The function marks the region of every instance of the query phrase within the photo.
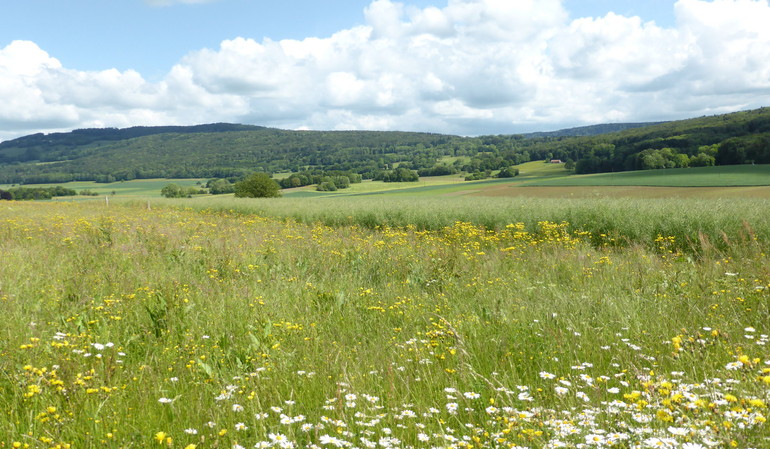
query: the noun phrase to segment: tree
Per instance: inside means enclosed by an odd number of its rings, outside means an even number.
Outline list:
[[[257,172],[250,175],[243,180],[236,183],[234,187],[235,197],[244,198],[280,197],[280,185],[275,181],[266,173]]]
[[[234,186],[226,179],[212,179],[207,182],[206,186],[211,194],[215,195],[233,193],[234,191]]]
[[[176,184],[171,183],[162,188],[161,195],[167,198],[190,198],[196,194],[205,194],[207,191],[193,187],[182,187]]]
[[[401,167],[394,170],[390,170],[379,173],[373,178],[376,180],[381,180],[385,182],[414,182],[419,181],[419,176],[417,172]]]
[[[334,182],[330,181],[324,181],[317,185],[316,190],[319,191],[337,191],[338,189]]]
[[[519,175],[519,168],[509,167],[508,167],[501,169],[497,176],[499,178],[511,178]]]
[[[172,184],[168,184],[162,188],[161,193],[162,196],[168,198],[180,198],[184,196],[183,190],[179,185],[171,183]]]
[[[715,157],[711,155],[701,152],[696,156],[692,156],[690,160],[690,166],[696,167],[713,166],[715,165]]]

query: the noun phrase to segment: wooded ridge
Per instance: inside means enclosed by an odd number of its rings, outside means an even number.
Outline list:
[[[695,166],[755,163],[770,164],[770,107],[729,114],[654,124],[608,124],[544,133],[466,137],[430,133],[369,131],[290,131],[256,126],[221,123],[203,125],[91,129],[80,129],[67,133],[35,134],[0,143],[0,183],[9,184],[53,183],[75,181],[109,182],[146,178],[236,178],[255,171],[275,173],[311,170],[356,172],[366,179],[375,178],[383,172],[397,167],[418,171],[424,176],[463,172],[471,173],[503,169],[529,160],[560,159],[578,173],[586,173]]]

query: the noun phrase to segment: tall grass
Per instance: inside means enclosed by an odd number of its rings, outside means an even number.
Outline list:
[[[766,200],[753,199],[735,200],[657,199],[552,199],[500,198],[349,198],[264,200],[256,199],[214,199],[202,198],[194,202],[178,202],[178,204],[200,209],[206,209],[291,219],[303,223],[320,223],[330,226],[354,225],[372,229],[382,226],[399,227],[414,226],[419,229],[436,230],[452,225],[458,221],[469,222],[491,229],[501,229],[512,223],[523,223],[530,229],[542,221],[568,222],[571,229],[593,233],[599,243],[605,243],[604,235],[614,238],[618,244],[650,244],[658,236],[675,236],[677,247],[691,251],[706,251],[716,248],[725,250],[735,243],[746,243],[755,239],[770,240],[770,207]]]
[[[767,240],[729,240],[729,255],[706,251],[697,259],[677,250],[674,236],[658,233],[655,223],[639,223],[650,235],[635,234],[625,246],[600,245],[567,214],[577,205],[517,203],[508,217],[484,203],[474,212],[446,203],[437,219],[438,203],[405,205],[401,213],[355,202],[327,203],[328,212],[307,202],[232,202],[234,211],[138,205],[7,203],[0,210],[0,300],[5,316],[0,329],[0,447],[454,447],[639,447],[706,447],[767,447],[770,432],[765,422],[770,376],[770,312]],[[613,226],[618,239],[635,224],[629,217],[617,215],[618,225],[600,213],[592,233],[601,225]],[[591,224],[587,202],[573,214]],[[663,217],[663,211],[647,208],[645,217]],[[613,204],[614,211],[633,210],[629,205]],[[291,205],[304,207],[301,213],[288,214]]]

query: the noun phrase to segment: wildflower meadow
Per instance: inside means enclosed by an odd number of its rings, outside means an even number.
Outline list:
[[[451,448],[681,448],[770,448],[767,404],[770,400],[770,243],[765,225],[768,214],[753,203],[732,202],[729,211],[668,209],[658,223],[641,206],[617,215],[618,222],[635,223],[633,236],[607,216],[587,221],[564,210],[538,215],[543,209],[506,206],[493,222],[473,221],[474,204],[441,225],[425,226],[419,219],[396,224],[376,220],[383,212],[361,207],[335,222],[254,211],[181,207],[181,203],[107,204],[96,202],[3,203],[0,209],[0,448]],[[317,204],[283,201],[287,208],[314,210]],[[443,215],[424,208],[422,216]]]

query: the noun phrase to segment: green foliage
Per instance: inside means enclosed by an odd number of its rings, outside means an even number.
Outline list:
[[[472,181],[483,180],[489,178],[491,174],[491,170],[487,170],[489,171],[479,171],[472,173],[471,173],[464,177],[465,181]]]
[[[641,152],[638,157],[640,160],[641,166],[640,168],[644,170],[653,169],[678,168],[687,168],[690,164],[690,158],[684,154],[679,154],[674,148],[665,148],[658,150],[649,149]]]
[[[457,167],[452,165],[444,164],[438,164],[430,168],[426,168],[418,170],[418,176],[443,176],[450,175],[458,173]]]
[[[287,177],[278,181],[281,188],[291,188],[324,183],[334,183],[336,188],[341,189],[347,188],[350,184],[363,182],[361,174],[341,171],[328,171],[317,169],[293,173]],[[321,189],[316,190],[323,191]]]
[[[689,162],[689,166],[694,167],[698,167],[715,166],[715,157],[711,155],[702,152],[697,155],[691,157]]]
[[[0,183],[59,183],[90,180],[101,182],[155,178],[239,178],[253,171],[278,172],[321,169],[325,172],[351,172],[370,178],[375,171],[388,169],[401,162],[409,162],[418,167],[434,165],[439,158],[457,152],[452,142],[465,139],[461,137],[422,133],[351,131],[328,132],[314,131],[291,131],[236,125],[222,126],[221,130],[213,131],[204,127],[194,131],[184,127],[145,128],[143,135],[133,136],[120,130],[105,133],[100,130],[85,130],[72,133],[30,136],[0,143]],[[23,154],[31,148],[35,150],[35,160],[56,164],[25,163]]]
[[[520,172],[518,168],[512,167],[507,167],[503,169],[497,174],[498,179],[499,178],[512,178],[518,176]]]
[[[168,198],[181,198],[188,196],[183,193],[183,189],[176,184],[172,183],[165,186],[161,189],[161,196]]]
[[[317,186],[316,190],[319,191],[337,191],[338,189],[334,182],[330,181],[324,181],[320,183]]]
[[[210,179],[206,184],[206,188],[208,188],[210,193],[214,195],[234,193],[234,185],[229,180],[225,179]]]
[[[726,140],[720,144],[716,157],[716,163],[719,165],[728,165],[749,163],[770,164],[770,132],[764,132],[766,133],[739,136]]]
[[[52,187],[18,187],[12,188],[7,191],[11,198],[4,198],[2,199],[25,200],[41,200],[50,199],[54,197],[69,196],[78,195],[75,190],[59,186],[54,186]],[[3,195],[6,197],[9,195]]]
[[[388,170],[376,173],[373,179],[376,180],[380,180],[386,182],[414,182],[419,181],[419,176],[417,172],[403,167],[399,167],[394,170]]]
[[[192,187],[182,187],[174,183],[170,183],[161,189],[161,196],[168,198],[191,198],[193,195],[206,193],[206,191],[198,188]]]
[[[280,196],[280,187],[278,183],[271,178],[268,174],[260,172],[256,172],[235,184],[234,189],[235,197],[242,198],[271,198]]]

